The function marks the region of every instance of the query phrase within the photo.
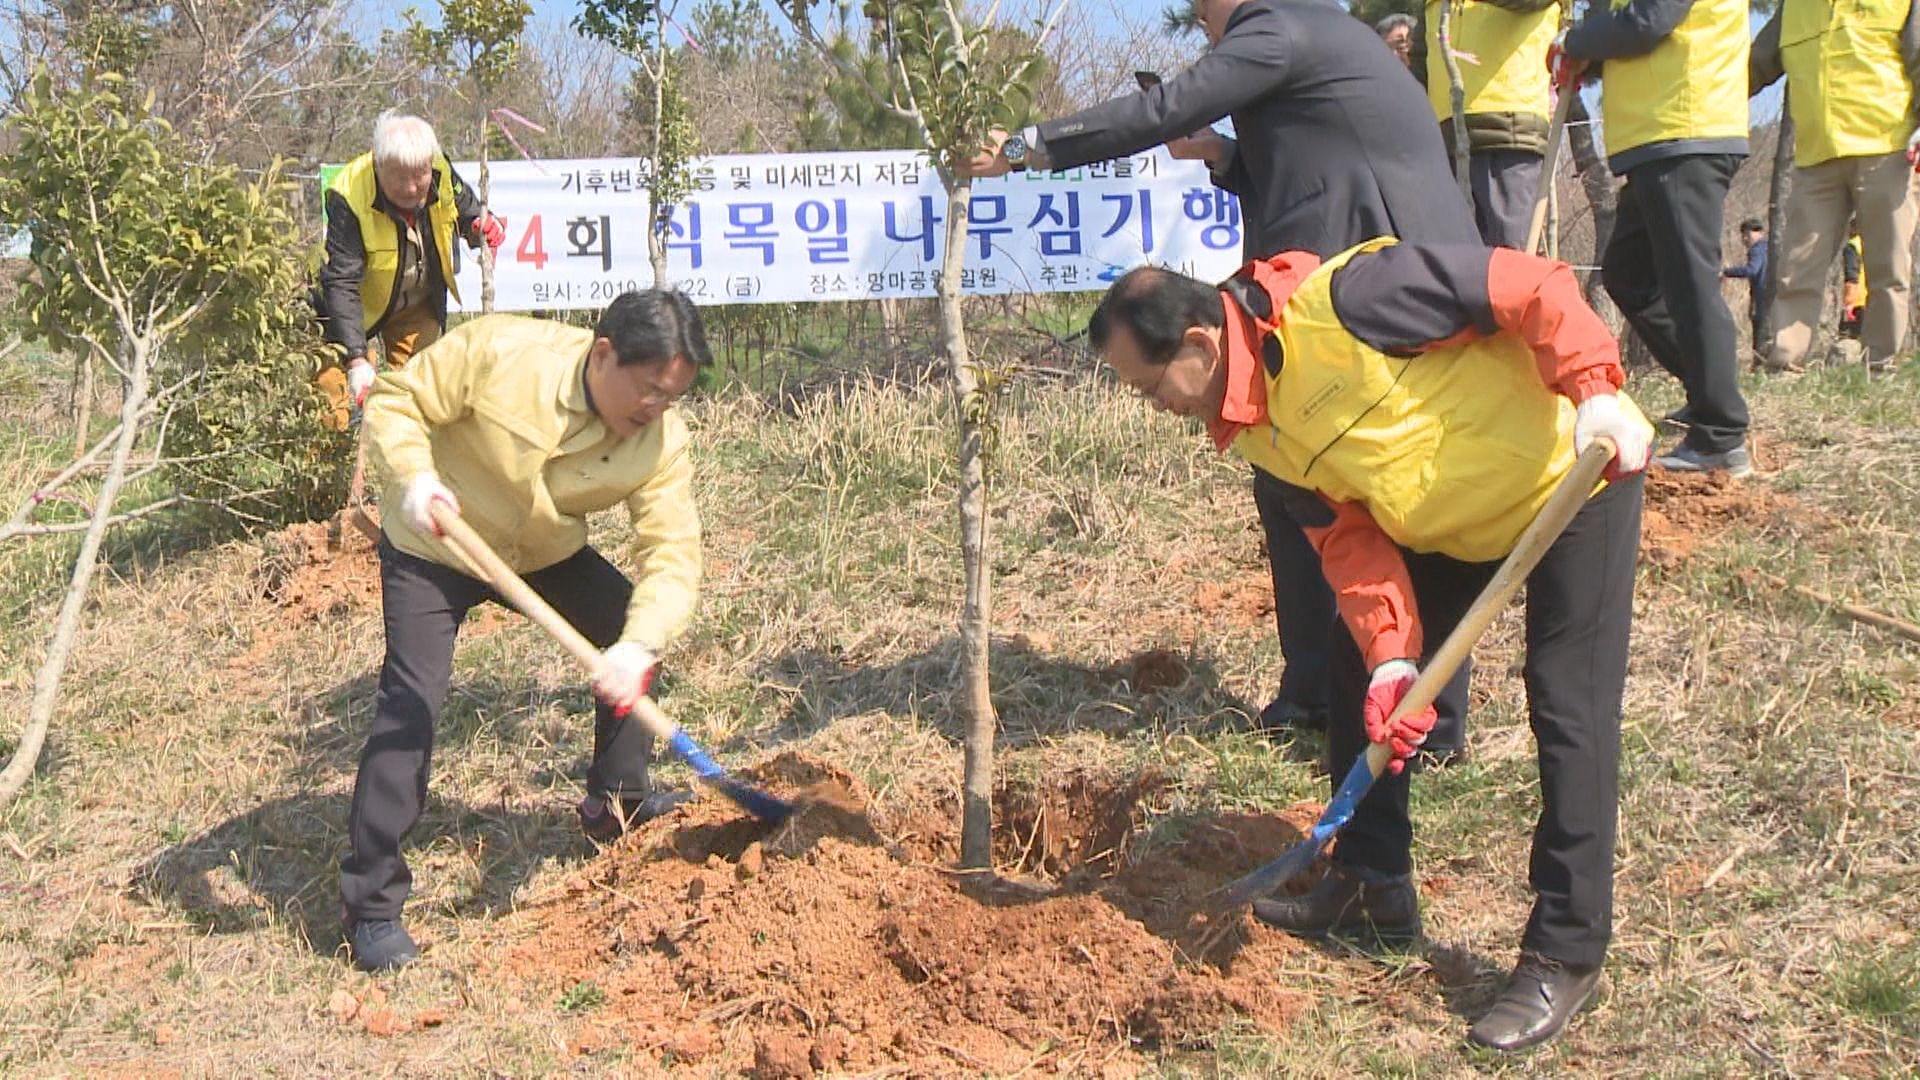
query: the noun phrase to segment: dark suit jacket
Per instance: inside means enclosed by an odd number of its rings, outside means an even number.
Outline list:
[[[1219,43],[1187,70],[1148,91],[1125,96],[1037,128],[1051,168],[1063,169],[1138,152],[1232,116],[1238,143],[1233,159],[1214,179],[1241,197],[1247,259],[1300,249],[1328,257],[1375,236],[1392,235],[1413,242],[1482,244],[1421,87],[1373,31],[1340,8],[1322,0],[1254,0],[1235,10]]]

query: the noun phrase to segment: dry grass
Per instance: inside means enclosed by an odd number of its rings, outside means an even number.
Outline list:
[[[1687,562],[1644,572],[1627,709],[1617,930],[1607,999],[1559,1046],[1514,1063],[1468,1052],[1462,1030],[1497,988],[1526,912],[1526,835],[1537,794],[1516,666],[1518,621],[1510,612],[1481,647],[1472,761],[1415,784],[1420,869],[1434,948],[1400,959],[1308,950],[1274,978],[1313,992],[1319,1004],[1285,1040],[1226,1029],[1211,1049],[1147,1057],[1147,1068],[1170,1075],[1438,1075],[1491,1070],[1599,1075],[1900,1075],[1920,1058],[1920,842],[1918,652],[1753,584],[1741,571],[1763,566],[1913,620],[1920,615],[1919,371],[1885,386],[1840,372],[1757,386],[1755,405],[1779,470],[1756,481],[1820,511],[1801,522],[1757,522],[1704,542]],[[329,1013],[335,991],[372,992],[338,960],[334,867],[381,644],[377,609],[361,603],[303,622],[264,596],[268,559],[258,543],[234,543],[182,556],[127,555],[100,593],[43,774],[0,822],[0,1072],[23,1075],[603,1074],[648,1068],[616,1046],[577,1057],[570,1039],[593,994],[526,1002],[489,992],[499,919],[591,856],[570,821],[590,743],[589,701],[562,655],[516,618],[489,619],[464,638],[435,762],[433,798],[411,856],[418,878],[410,917],[430,948],[421,966],[379,984],[396,1016],[446,1009],[432,1029],[383,1038]],[[995,446],[996,682],[1005,728],[1004,774],[1041,781],[1068,765],[1121,772],[1155,765],[1175,780],[1149,839],[1174,844],[1185,822],[1225,807],[1277,808],[1323,791],[1315,743],[1275,746],[1248,729],[1279,675],[1268,615],[1241,600],[1265,581],[1245,472],[1186,429],[1097,383],[1025,388],[1006,404]],[[700,497],[709,532],[709,580],[697,627],[673,655],[668,706],[732,763],[793,743],[856,771],[885,810],[929,806],[958,785],[953,628],[959,586],[944,396],[858,384],[782,412],[736,397],[699,406]],[[17,714],[46,607],[45,576],[19,572],[0,588],[0,704]],[[1191,676],[1171,688],[1136,688],[1128,658],[1153,647],[1178,651]],[[9,500],[35,451],[14,425],[0,438]],[[609,517],[596,540],[617,550],[622,524]],[[1661,381],[1642,377],[1640,391],[1668,405]]]

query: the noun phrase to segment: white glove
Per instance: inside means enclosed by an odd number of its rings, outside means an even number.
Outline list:
[[[638,699],[650,691],[658,663],[657,657],[642,644],[622,641],[604,651],[594,678],[593,691],[599,699],[614,708],[616,715],[623,717],[632,709]]]
[[[1616,394],[1602,392],[1578,404],[1576,411],[1574,445],[1576,453],[1581,453],[1598,438],[1610,439],[1616,449],[1614,461],[1608,472],[1609,478],[1640,472],[1646,467],[1650,453],[1651,431],[1648,425],[1633,418],[1622,407]]]
[[[347,374],[347,386],[350,397],[355,407],[362,407],[366,397],[375,380],[375,373],[372,364],[364,357],[355,357],[349,364]]]
[[[401,511],[404,518],[413,529],[426,535],[443,537],[444,533],[432,519],[430,508],[434,501],[442,502],[457,515],[460,511],[459,501],[431,470],[418,474],[408,481],[402,498]]]

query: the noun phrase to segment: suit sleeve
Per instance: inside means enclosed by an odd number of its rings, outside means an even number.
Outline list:
[[[690,437],[678,415],[670,411],[663,418],[665,433],[664,464],[626,500],[633,532],[632,555],[636,570],[634,589],[621,639],[638,644],[657,654],[671,644],[690,622],[696,604],[702,570],[701,527],[693,495],[693,470],[689,453]]]
[[[1147,91],[1127,94],[1083,111],[1038,125],[1040,147],[1049,168],[1059,170],[1136,153],[1206,127],[1245,105],[1270,95],[1292,79],[1291,47],[1279,24],[1282,20],[1269,12],[1256,11],[1240,20],[1222,40],[1186,70]]]
[[[1641,56],[1651,52],[1675,30],[1690,12],[1695,0],[1631,0],[1624,6],[1616,9],[1597,4],[1589,6],[1588,15],[1567,31],[1564,46],[1567,55],[1583,60],[1594,61]]]
[[[1781,14],[1777,13],[1765,24],[1751,44],[1749,54],[1749,95],[1753,96],[1785,75],[1781,51]]]
[[[1411,356],[1503,332],[1513,334],[1532,351],[1542,383],[1577,404],[1597,394],[1614,392],[1625,382],[1617,342],[1583,298],[1570,268],[1564,263],[1528,255],[1512,249],[1464,245],[1402,244],[1352,258],[1335,276],[1331,286],[1334,311],[1345,328],[1366,343],[1390,355]]]
[[[358,220],[344,198],[334,191],[325,194],[327,220],[325,241],[326,261],[320,272],[319,281],[324,304],[325,340],[343,349],[345,357],[364,355],[367,347],[360,287],[365,271],[365,251]]]
[[[1369,671],[1393,659],[1419,660],[1422,650],[1422,635],[1411,578],[1400,550],[1375,522],[1364,505],[1356,502],[1335,502],[1306,489],[1280,481],[1279,488],[1288,510],[1320,557],[1323,575],[1333,591],[1341,617],[1359,648]]]
[[[1765,242],[1749,246],[1747,262],[1743,265],[1727,267],[1723,270],[1724,277],[1748,279],[1757,282],[1763,280],[1765,273],[1764,259],[1765,255]]]

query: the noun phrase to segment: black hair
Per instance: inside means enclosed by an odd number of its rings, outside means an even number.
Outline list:
[[[1764,231],[1766,227],[1765,223],[1761,220],[1757,218],[1749,218],[1742,221],[1740,226],[1741,231]]]
[[[611,341],[618,366],[665,362],[675,357],[683,357],[697,369],[707,367],[712,359],[700,313],[685,294],[674,290],[649,289],[627,292],[617,297],[602,313],[595,330],[596,336]]]
[[[1115,282],[1094,312],[1089,323],[1089,343],[1097,353],[1104,353],[1115,325],[1125,327],[1140,347],[1144,361],[1160,367],[1176,358],[1187,330],[1197,327],[1217,328],[1224,325],[1225,309],[1218,288],[1199,280],[1158,267],[1141,267],[1128,272]]]

